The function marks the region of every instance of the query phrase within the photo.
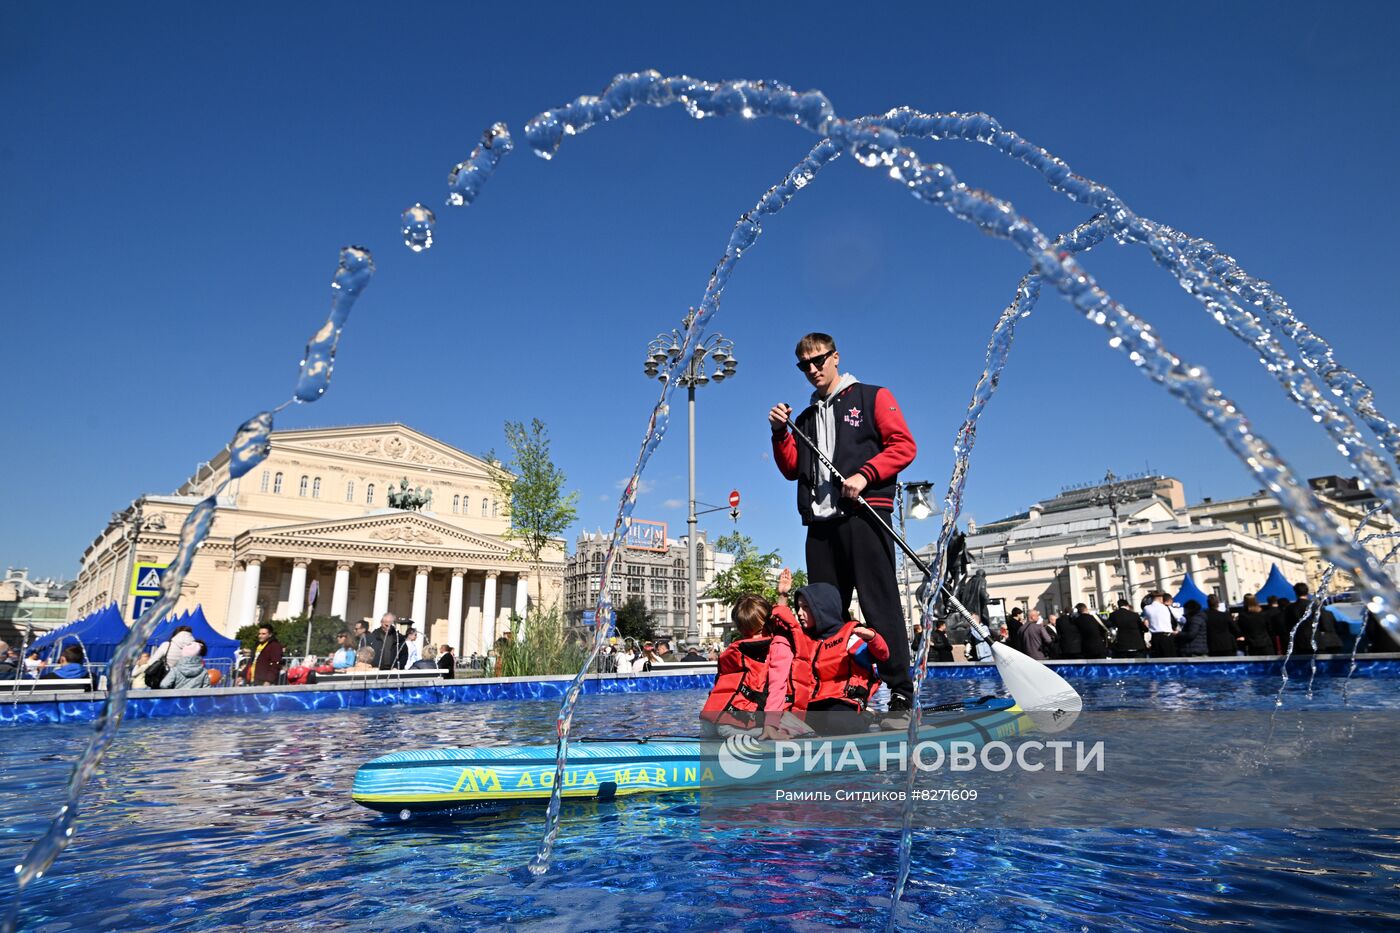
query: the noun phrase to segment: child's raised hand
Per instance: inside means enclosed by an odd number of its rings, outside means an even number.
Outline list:
[[[792,574],[789,568],[785,567],[779,575],[777,583],[777,591],[779,595],[786,595],[790,592],[792,583]]]
[[[874,630],[866,626],[859,626],[851,630],[851,634],[860,638],[867,642],[871,641],[875,637],[876,633]]]

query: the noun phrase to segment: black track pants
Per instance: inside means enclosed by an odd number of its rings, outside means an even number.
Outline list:
[[[882,636],[889,648],[890,661],[879,664],[880,676],[894,694],[911,700],[913,687],[909,673],[910,659],[909,643],[895,571],[895,544],[888,531],[881,527],[869,513],[863,511],[809,524],[806,545],[806,569],[810,582],[825,582],[838,587],[845,609],[849,609],[853,590],[858,593],[863,621]],[[890,512],[880,509],[881,516],[889,522]]]

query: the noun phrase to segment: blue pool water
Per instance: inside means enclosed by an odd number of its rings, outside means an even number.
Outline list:
[[[717,827],[713,802],[686,795],[567,804],[555,871],[537,880],[523,869],[542,829],[542,809],[517,808],[492,816],[399,820],[373,814],[348,802],[355,766],[387,750],[482,742],[537,742],[549,734],[557,706],[554,702],[502,702],[130,722],[88,795],[76,841],[48,875],[30,887],[22,923],[32,930],[297,929],[397,930],[512,929],[528,925],[560,930],[856,929],[880,926],[886,917],[898,835],[893,830],[840,828],[778,809],[759,826]],[[1376,830],[922,830],[916,835],[914,869],[898,925],[982,930],[1159,929],[1251,924],[1267,928],[1388,927],[1400,924],[1400,827]],[[91,727],[75,724],[12,728],[0,757],[6,816],[0,836],[0,864],[12,864],[51,816],[68,770]],[[1270,709],[1278,680],[1201,678],[1188,681],[1101,681],[1082,684],[1088,709]],[[578,735],[688,731],[702,692],[586,697],[579,714]],[[1347,703],[1365,709],[1400,709],[1396,679],[1353,680]],[[941,701],[998,691],[993,679],[933,683],[929,697]],[[1321,678],[1311,704],[1322,709],[1342,708],[1341,679]],[[1301,683],[1289,688],[1289,707],[1303,705]],[[1102,805],[1131,809],[1132,799]]]

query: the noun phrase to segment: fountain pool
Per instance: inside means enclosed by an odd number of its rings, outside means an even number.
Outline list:
[[[505,928],[536,920],[556,929],[798,929],[866,927],[883,922],[889,910],[888,875],[899,831],[813,819],[810,809],[768,807],[761,826],[717,827],[711,801],[684,794],[565,805],[555,870],[538,879],[523,868],[537,844],[545,813],[538,805],[486,816],[399,820],[358,808],[348,798],[355,767],[382,751],[460,744],[538,742],[553,724],[558,701],[510,701],[129,722],[93,783],[73,852],[31,889],[20,920],[31,930],[285,929],[304,924],[347,930]],[[912,878],[896,915],[899,928],[1074,929],[1101,925],[1144,930],[1235,921],[1290,928],[1330,919],[1364,926],[1400,923],[1400,829],[1220,831],[1086,828],[1074,829],[921,829],[915,834]],[[48,821],[89,725],[14,726],[0,757],[9,813],[0,847],[12,863]],[[1270,711],[1278,684],[1276,676],[1076,681],[1094,710]],[[704,691],[590,697],[578,710],[579,736],[688,730]],[[1400,710],[1393,675],[1352,680],[1343,699],[1341,677],[1321,676],[1307,702],[1301,684],[1288,692],[1291,705],[1316,710]],[[994,678],[930,681],[927,697],[939,701],[997,691]],[[1132,800],[1101,802],[1122,812]]]

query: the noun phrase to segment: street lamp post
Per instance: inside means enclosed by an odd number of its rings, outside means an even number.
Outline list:
[[[900,506],[899,523],[901,537],[907,539],[905,528],[905,518],[906,514],[918,521],[925,519],[934,511],[928,500],[928,496],[934,486],[932,482],[899,482],[898,501]],[[912,625],[914,620],[913,594],[911,590],[910,567],[911,562],[906,555],[901,555],[903,559],[903,582],[906,625]]]
[[[1114,535],[1125,589],[1125,597],[1131,606],[1134,600],[1133,589],[1132,570],[1125,557],[1122,541],[1118,506],[1123,503],[1129,501],[1117,483],[1117,478],[1110,468],[1106,473],[1103,481],[1104,489],[1090,499],[1092,504],[1109,508],[1113,522]]]
[[[722,335],[713,334],[691,349],[689,359],[676,371],[676,384],[687,388],[688,430],[688,477],[689,483],[687,529],[688,603],[686,640],[698,640],[698,607],[696,553],[697,516],[696,507],[696,475],[695,392],[697,387],[711,382],[718,383],[735,375],[738,363],[733,356],[733,343]],[[670,378],[670,370],[681,362],[684,343],[684,331],[689,331],[696,311],[692,308],[683,320],[683,329],[660,333],[649,342],[643,370],[647,376],[665,382]],[[712,372],[706,373],[708,360],[718,365]],[[660,368],[668,363],[666,372]]]

